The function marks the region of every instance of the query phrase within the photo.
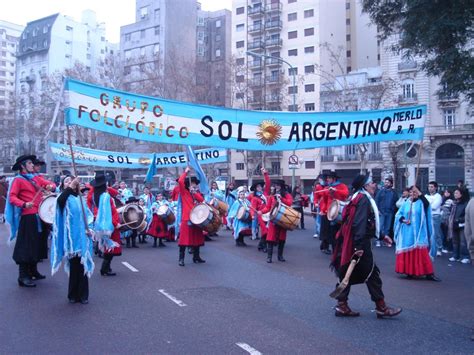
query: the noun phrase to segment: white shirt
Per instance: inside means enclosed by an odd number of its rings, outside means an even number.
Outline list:
[[[425,195],[426,199],[429,201],[433,215],[440,215],[441,211],[440,206],[441,208],[442,202],[442,198],[440,194],[438,193],[436,193],[432,195],[428,194]]]

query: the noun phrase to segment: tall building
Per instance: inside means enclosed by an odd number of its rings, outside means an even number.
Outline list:
[[[196,65],[197,102],[217,106],[224,106],[229,107],[231,103],[230,91],[231,85],[230,79],[231,47],[231,13],[229,10],[209,11],[203,11],[198,2],[197,24]]]
[[[41,96],[47,86],[52,74],[62,72],[79,64],[84,72],[93,76],[97,76],[101,73],[98,66],[108,53],[112,53],[114,46],[109,44],[105,37],[105,26],[97,21],[95,12],[87,10],[82,13],[82,21],[78,22],[68,16],[57,14],[29,22],[22,33],[17,54],[17,76],[16,81],[17,105],[16,109],[17,123],[16,137],[18,152],[34,152],[40,156],[44,156],[46,151],[45,133],[50,124],[51,116],[55,103],[53,98],[46,102]],[[48,139],[64,143],[66,136],[62,120],[58,120]],[[76,144],[94,146],[95,134],[90,131],[81,138],[73,137]]]
[[[120,34],[120,47],[124,62],[126,78],[126,89],[132,91],[138,91],[143,87],[143,83],[156,77],[154,86],[162,86],[161,90],[149,93],[170,98],[183,98],[183,91],[179,90],[180,97],[175,97],[179,88],[181,75],[187,75],[194,78],[194,72],[185,69],[194,68],[196,57],[196,36],[197,4],[196,0],[136,0],[136,18],[134,23],[121,27]]]
[[[347,66],[346,48],[347,30],[346,19],[347,13],[345,1],[320,0],[316,1],[288,0],[234,0],[232,19],[232,49],[235,62],[233,74],[232,100],[234,107],[256,110],[317,111],[320,105],[320,89],[322,84],[334,77],[345,73]],[[295,172],[289,169],[288,159],[292,152],[267,152],[266,157],[266,166],[274,176],[282,177],[289,182],[296,175],[296,183],[309,190],[319,171],[319,150],[299,150],[295,153],[299,158],[299,169]],[[240,153],[232,151],[231,175],[242,181],[258,177],[258,169],[262,163],[261,152]],[[341,65],[334,65],[335,58]]]
[[[18,48],[19,40],[24,27],[16,24],[0,20],[0,148],[0,167],[10,165],[11,161],[11,157],[15,155],[15,144],[14,137],[15,127],[14,114],[15,104],[14,100],[15,94],[16,72],[16,53]]]

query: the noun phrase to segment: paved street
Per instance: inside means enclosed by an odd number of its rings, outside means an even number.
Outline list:
[[[67,278],[63,270],[51,278],[48,261],[39,265],[40,272],[49,275],[34,289],[19,288],[17,284],[17,268],[11,258],[12,249],[6,245],[5,226],[0,224],[0,353],[101,353],[228,354],[246,354],[256,351],[266,354],[367,353],[474,353],[474,342],[470,341],[471,329],[474,325],[474,267],[449,263],[446,256],[436,259],[436,273],[443,281],[439,283],[421,280],[406,280],[395,274],[393,248],[376,248],[375,256],[382,273],[387,304],[404,307],[402,314],[395,319],[379,320],[372,311],[374,306],[364,285],[352,287],[350,306],[362,313],[360,318],[352,319],[335,318],[333,308],[335,302],[327,295],[333,290],[336,280],[328,268],[329,257],[319,252],[319,241],[312,238],[313,221],[308,221],[308,230],[290,232],[285,252],[286,262],[265,263],[265,254],[256,251],[257,241],[249,241],[247,248],[236,248],[229,232],[224,231],[212,242],[208,242],[201,253],[207,264],[193,264],[191,255],[186,255],[186,267],[178,267],[178,252],[176,244],[168,243],[166,248],[151,248],[151,242],[138,249],[124,249],[123,256],[113,259],[112,268],[119,274],[115,277],[101,277],[99,271],[101,259],[96,259],[96,271],[90,281],[89,305],[67,303]],[[135,272],[121,263],[126,262]]]

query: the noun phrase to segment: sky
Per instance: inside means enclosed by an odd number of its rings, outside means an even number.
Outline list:
[[[56,13],[60,13],[74,18],[75,20],[80,21],[82,10],[89,9],[96,11],[98,22],[105,22],[106,26],[107,38],[111,43],[118,43],[120,35],[120,27],[127,24],[133,23],[135,19],[135,0],[2,0],[0,18],[2,20],[22,25],[26,25],[26,23]],[[232,0],[200,0],[203,10],[215,11],[225,8],[231,10]]]

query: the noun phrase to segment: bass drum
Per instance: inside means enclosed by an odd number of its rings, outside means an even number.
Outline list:
[[[174,224],[174,223],[176,219],[174,214],[171,208],[167,205],[163,205],[158,208],[156,214],[157,212],[158,217],[162,219],[165,224],[170,225]]]
[[[221,225],[221,218],[217,210],[206,204],[200,203],[194,207],[191,211],[190,216],[190,220],[192,224],[196,226],[209,233],[213,233],[217,232]]]
[[[271,212],[270,216],[270,220],[277,225],[287,230],[293,230],[298,227],[301,217],[301,213],[292,208],[281,203],[278,203]]]
[[[222,216],[226,215],[228,211],[228,207],[226,203],[222,201],[217,199],[218,198],[214,198],[210,201],[210,205],[216,209],[217,209],[221,216]]]
[[[54,221],[56,213],[57,195],[55,194],[51,194],[49,195],[44,197],[41,202],[38,209],[38,213],[40,218],[43,222],[47,224],[52,225]]]
[[[251,215],[249,210],[244,206],[240,206],[237,212],[236,216],[238,220],[245,222],[251,222]]]
[[[342,214],[343,210],[348,203],[343,201],[337,200],[333,200],[330,205],[327,212],[327,217],[329,221],[339,224],[342,224]]]
[[[131,203],[117,209],[120,219],[120,224],[127,224],[119,229],[122,231],[131,230],[138,230],[142,228],[143,231],[146,227],[146,215],[145,211],[142,207],[135,203]]]

